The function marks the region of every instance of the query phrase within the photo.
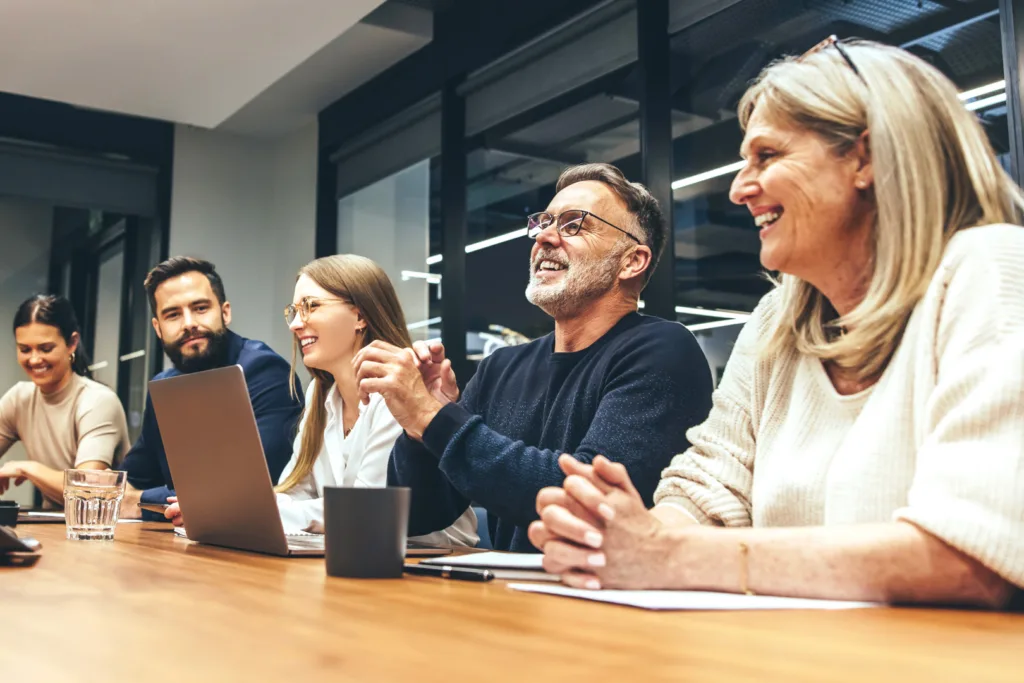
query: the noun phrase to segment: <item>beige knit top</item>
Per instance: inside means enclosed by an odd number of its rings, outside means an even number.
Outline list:
[[[756,352],[774,325],[778,302],[774,291],[765,297],[741,332],[706,421],[687,432],[692,448],[672,459],[655,494],[655,503],[680,505],[702,523],[732,526],[804,526],[910,521],[971,556],[1016,585],[1024,587],[1024,227],[995,225],[966,229],[953,237],[923,299],[914,309],[899,346],[876,385],[847,397],[837,394],[820,360],[791,352],[769,358]]]
[[[124,411],[116,393],[104,385],[74,374],[68,385],[54,394],[44,394],[30,381],[19,382],[0,398],[0,455],[4,454],[16,441],[22,441],[29,460],[37,461],[53,469],[65,470],[89,461],[98,461],[115,468],[122,460],[131,446]]]

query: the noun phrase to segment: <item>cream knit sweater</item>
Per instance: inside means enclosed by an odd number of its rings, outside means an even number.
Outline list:
[[[773,326],[778,302],[774,292],[765,297],[741,332],[707,420],[687,433],[693,447],[676,457],[664,472],[654,502],[680,505],[702,523],[732,526],[798,526],[910,521],[971,556],[1018,586],[1024,586],[1024,227],[995,225],[966,229],[953,237],[923,299],[914,309],[899,346],[877,384],[851,397],[838,395],[819,360],[791,352],[772,357],[758,356],[757,349]]]

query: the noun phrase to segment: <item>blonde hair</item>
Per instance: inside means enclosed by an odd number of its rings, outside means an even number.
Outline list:
[[[842,43],[864,80],[851,69],[834,45],[798,59],[790,58],[768,66],[739,102],[738,115],[744,130],[756,108],[771,121],[784,122],[820,136],[839,156],[851,150],[863,132],[867,131],[874,176],[875,215],[872,271],[863,301],[840,319],[824,296],[811,284],[791,275],[782,275],[780,283],[780,316],[762,352],[772,354],[790,350],[831,361],[854,372],[860,380],[879,376],[899,344],[908,317],[925,292],[940,263],[948,241],[958,231],[975,225],[1018,222],[1024,204],[1024,195],[1001,167],[976,116],[964,107],[952,82],[935,68],[904,50],[868,41]]]
[[[364,347],[378,339],[400,347],[408,347],[412,345],[402,308],[392,284],[386,273],[373,260],[353,254],[343,254],[316,259],[299,270],[296,280],[305,275],[331,294],[352,304],[360,313],[367,325],[361,341]],[[305,408],[303,431],[296,466],[275,490],[283,493],[297,485],[309,474],[322,448],[326,421],[326,400],[328,392],[335,382],[330,373],[317,369],[310,369],[313,385],[312,395]],[[292,371],[296,368],[299,350],[298,340],[293,338]]]

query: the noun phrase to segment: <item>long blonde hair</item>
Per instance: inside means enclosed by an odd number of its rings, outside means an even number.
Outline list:
[[[782,275],[779,322],[762,351],[771,354],[792,350],[834,362],[865,380],[881,374],[898,345],[909,316],[925,292],[940,263],[948,241],[959,230],[982,224],[1018,222],[1024,206],[1024,195],[1000,165],[976,116],[964,107],[952,82],[936,69],[905,50],[868,41],[843,42],[843,46],[863,77],[862,81],[833,46],[799,59],[791,58],[769,65],[744,95],[737,110],[744,130],[756,108],[773,121],[785,122],[818,135],[840,155],[849,151],[863,132],[867,130],[875,181],[873,189],[876,211],[873,232],[874,259],[865,297],[853,310],[839,319],[827,300],[814,286],[792,275]]]
[[[361,341],[364,346],[376,340],[381,340],[400,347],[408,347],[412,344],[401,305],[393,286],[386,273],[372,260],[355,254],[343,254],[316,259],[300,269],[296,279],[305,275],[331,294],[352,304],[360,313],[367,325]],[[310,472],[322,448],[326,421],[326,400],[328,392],[335,382],[331,373],[317,369],[310,369],[313,385],[312,395],[305,408],[304,424],[299,453],[295,468],[274,490],[284,492],[299,484]],[[298,362],[299,342],[293,338],[292,371]]]

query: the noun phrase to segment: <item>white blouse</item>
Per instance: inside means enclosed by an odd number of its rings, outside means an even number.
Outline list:
[[[323,487],[385,487],[387,480],[387,466],[393,445],[403,430],[391,414],[380,394],[372,394],[368,405],[359,403],[359,416],[348,436],[344,434],[342,397],[332,384],[325,401],[327,418],[321,450],[309,474],[288,492],[275,494],[286,533],[292,534],[306,530],[323,533]],[[475,513],[470,507],[449,529],[414,538],[419,542],[440,545],[475,546],[479,540]],[[284,481],[296,466],[315,383],[311,382],[306,392],[306,406],[293,447],[293,456],[282,472],[280,481]]]

